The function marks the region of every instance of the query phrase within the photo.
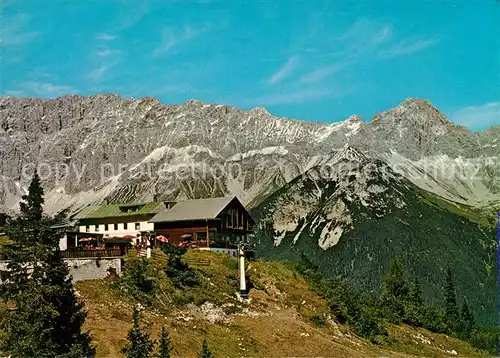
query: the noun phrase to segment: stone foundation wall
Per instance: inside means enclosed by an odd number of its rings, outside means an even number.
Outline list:
[[[121,275],[121,258],[82,258],[78,259],[64,259],[68,266],[74,282],[93,279],[101,279],[108,276],[110,270],[114,271],[117,275]],[[0,261],[0,271],[7,271],[7,261]]]

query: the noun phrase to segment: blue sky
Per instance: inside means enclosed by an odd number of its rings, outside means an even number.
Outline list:
[[[426,98],[453,120],[474,130],[479,130],[500,122],[500,5],[496,0],[430,1],[200,1],[50,0],[22,1],[4,0],[2,12],[2,62],[0,84],[0,95],[52,97],[72,93],[87,95],[110,91],[128,97],[154,96],[166,103],[181,103],[192,98],[249,109],[260,105],[276,115],[323,122],[337,121],[358,113],[367,121],[377,112],[393,107],[408,97]]]

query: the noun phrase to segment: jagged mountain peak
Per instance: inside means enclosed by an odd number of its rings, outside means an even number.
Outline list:
[[[452,122],[447,119],[443,114],[426,99],[412,98],[407,98],[396,107],[380,113],[377,113],[373,118],[371,123],[378,125],[385,123],[401,123],[406,125],[410,125],[413,123],[421,125],[423,124],[438,125],[452,125]]]
[[[356,114],[354,114],[350,116],[343,122],[354,123],[364,123],[364,122],[361,116]]]
[[[264,116],[274,117],[266,108],[262,107],[254,107],[256,108],[252,108],[249,112],[255,114],[261,115]]]
[[[194,99],[189,99],[184,102],[184,105],[189,106],[198,106],[196,107],[203,106],[204,104],[204,102],[200,101],[202,100]]]

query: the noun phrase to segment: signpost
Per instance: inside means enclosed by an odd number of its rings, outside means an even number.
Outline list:
[[[243,243],[239,243],[238,246],[239,265],[240,283],[240,297],[243,299],[248,299],[248,294],[246,286],[245,267],[245,244]]]

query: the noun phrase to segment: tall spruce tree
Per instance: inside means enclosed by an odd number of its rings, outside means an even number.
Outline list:
[[[471,336],[471,334],[475,327],[475,317],[470,309],[466,298],[464,298],[462,304],[460,312],[459,329],[459,334],[460,338],[465,339],[469,339]]]
[[[423,292],[422,287],[417,278],[411,283],[407,301],[405,305],[405,316],[404,321],[409,324],[415,326],[422,326],[424,319],[424,307]]]
[[[202,351],[198,354],[198,358],[214,358],[214,354],[211,352],[205,339],[204,338],[202,345]]]
[[[2,323],[2,329],[5,333],[0,346],[0,351],[14,356],[76,358],[95,356],[95,350],[91,343],[90,334],[81,331],[85,316],[83,305],[79,303],[74,293],[68,269],[60,254],[59,247],[59,234],[50,228],[51,220],[43,218],[43,190],[40,184],[40,179],[36,171],[28,189],[28,194],[23,196],[20,205],[20,216],[7,224],[6,233],[14,243],[5,249],[9,261],[5,275],[6,283],[0,287],[0,293],[3,300],[12,302],[16,307],[9,311]]]
[[[158,348],[159,350],[157,358],[171,358],[172,344],[171,340],[165,328],[166,327],[162,327],[161,336],[159,342],[159,346]]]
[[[402,264],[399,259],[396,259],[391,262],[388,274],[384,278],[381,297],[381,300],[387,316],[392,322],[397,323],[404,319],[405,315],[405,305],[409,298],[410,290],[410,285]]]
[[[124,353],[127,358],[147,358],[151,357],[154,345],[148,333],[142,330],[140,326],[140,312],[137,306],[134,306],[133,313],[133,325],[132,329],[128,332],[128,339],[129,341],[126,346],[122,349],[122,353]]]
[[[446,282],[444,291],[445,301],[445,308],[446,320],[448,327],[451,331],[455,331],[458,323],[459,316],[457,303],[456,296],[456,291],[455,287],[452,273],[449,267],[446,272]]]

